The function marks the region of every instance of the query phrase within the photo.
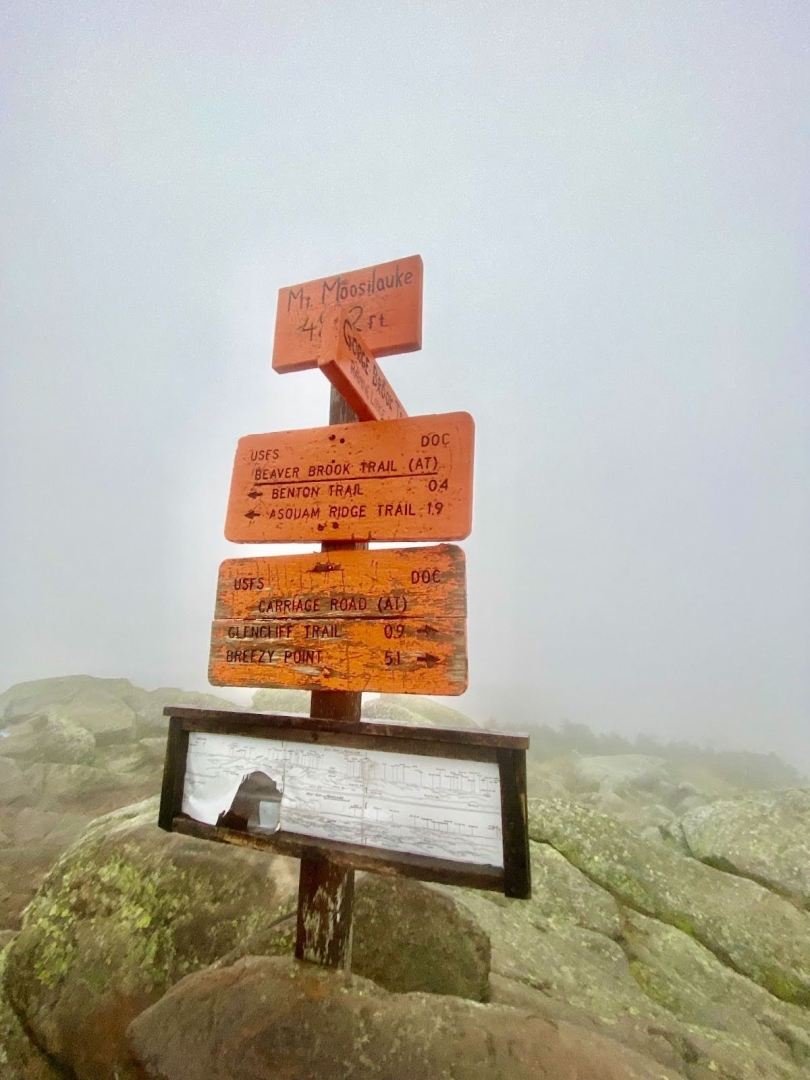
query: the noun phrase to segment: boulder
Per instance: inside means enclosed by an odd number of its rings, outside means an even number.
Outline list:
[[[655,797],[643,791],[624,788],[622,796],[615,790],[609,788],[581,793],[572,797],[574,801],[615,818],[646,839],[664,840],[683,852],[688,852],[677,815],[667,807],[656,801]]]
[[[141,739],[161,735],[165,738],[168,728],[168,718],[163,715],[163,709],[168,705],[181,705],[194,708],[223,709],[232,709],[239,710],[243,707],[217,695],[183,690],[172,687],[162,687],[152,691],[146,691],[132,687],[122,695],[123,699],[136,715],[137,737]]]
[[[366,979],[282,958],[248,957],[225,969],[202,971],[183,980],[129,1025],[128,1039],[132,1054],[147,1077],[163,1080],[255,1080],[271,1076],[328,1080],[398,1080],[449,1077],[459,1080],[535,1080],[543,1075],[561,1080],[677,1080],[679,1074],[610,1040],[564,1022],[555,1025],[522,1010],[418,993],[393,995]]]
[[[667,1019],[666,1014],[640,990],[618,940],[622,927],[620,907],[609,893],[596,885],[547,844],[531,843],[532,897],[529,901],[511,900],[497,893],[457,888],[448,889],[460,905],[471,913],[491,940],[491,972],[542,992],[546,997],[569,1004],[611,1022],[625,1016],[645,1016],[660,1023]]]
[[[682,827],[692,855],[708,864],[749,878],[794,899],[806,908],[810,908],[810,788],[754,792],[734,800],[726,800],[690,810],[682,819]]]
[[[12,1008],[3,990],[3,981],[7,948],[14,935],[10,935],[9,940],[0,941],[0,1080],[60,1080],[62,1074],[34,1044],[28,1036],[17,1015]]]
[[[152,771],[155,765],[155,761],[146,757],[139,742],[137,743],[128,742],[105,747],[97,754],[96,765],[105,770],[123,777],[130,777],[141,770]]]
[[[136,717],[134,712],[123,700],[104,691],[93,688],[81,689],[68,703],[53,706],[49,711],[50,715],[84,728],[92,734],[98,746],[133,741],[136,737]]]
[[[486,934],[468,913],[452,897],[417,881],[368,874],[357,883],[354,906],[351,967],[353,972],[370,979],[389,990],[402,993],[417,990],[483,1001],[487,999],[490,962],[490,941]]]
[[[148,762],[163,763],[165,759],[167,740],[166,736],[157,736],[139,739],[138,746],[141,753],[142,760]]]
[[[309,715],[310,711],[311,694],[307,691],[291,689],[262,689],[255,692],[252,697],[252,706],[254,710],[262,712],[283,714],[294,713]]]
[[[530,835],[536,840],[549,843],[594,881],[627,906],[685,931],[716,955],[783,1000],[806,1006],[810,1003],[810,915],[751,881],[726,874],[659,844],[643,840],[613,818],[562,800],[530,800]]]
[[[101,693],[107,698],[120,699],[126,692],[134,690],[128,679],[108,679],[79,675],[36,680],[14,685],[0,695],[0,721],[10,724],[37,714],[55,705],[72,702],[80,692]]]
[[[65,850],[81,835],[91,820],[87,815],[25,808],[17,815],[12,843],[18,846],[30,847],[35,845],[48,850],[54,858]]]
[[[49,709],[18,723],[5,730],[5,737],[0,744],[0,753],[5,756],[28,761],[43,761],[72,764],[79,763],[87,764],[92,763],[96,750],[95,738],[90,731],[59,714],[57,705]]]
[[[566,1018],[609,1030],[613,1037],[668,1064],[679,1063],[690,1078],[722,1075],[727,1080],[804,1080],[803,1038],[809,1015],[803,1008],[785,1003],[728,967],[695,940],[676,928],[635,914],[587,878],[549,845],[531,842],[533,893],[531,901],[509,900],[497,894],[453,889],[460,903],[471,911],[492,940],[491,1001],[530,1009],[551,1020]],[[758,1039],[748,1017],[756,1015],[755,1006],[761,1010],[769,1038]],[[734,1009],[719,1007],[725,994],[739,996]],[[649,941],[656,941],[656,950],[642,942],[640,925]],[[664,1042],[674,1057],[668,1059],[660,1043]]]
[[[80,803],[97,794],[122,790],[137,785],[139,781],[108,770],[84,765],[70,765],[51,763],[36,763],[26,770],[24,775],[31,791],[38,798],[42,809],[57,809],[64,805]]]
[[[0,756],[0,805],[7,805],[26,798],[29,793],[29,786],[18,764],[12,759]],[[0,742],[0,748],[2,748],[2,742]]]
[[[454,728],[467,728],[479,726],[473,719],[458,710],[418,695],[389,695],[385,694],[365,702],[362,711],[364,718],[431,726]]]
[[[810,1071],[810,1016],[805,1009],[780,1001],[754,982],[725,965],[711,952],[691,937],[676,928],[631,911],[625,911],[623,943],[634,975],[647,995],[681,1020],[691,1033],[713,1047],[710,1056],[722,1059],[725,1068],[743,1076],[760,1077],[766,1071],[769,1078],[794,1078],[797,1074],[796,1065]]]
[[[98,819],[54,867],[25,913],[22,930],[9,949],[5,982],[10,1002],[40,1046],[81,1080],[112,1080],[123,1059],[123,1034],[130,1020],[159,997],[180,977],[215,961],[243,939],[296,908],[297,864],[289,859],[165,833],[156,826],[157,798]]]
[[[394,992],[421,991],[463,997],[480,1001],[486,1000],[489,993],[490,939],[452,892],[411,880],[372,874],[357,874],[353,910],[351,964],[352,971]],[[295,916],[293,912],[286,922],[264,927],[242,938],[237,946],[217,962],[218,967],[227,967],[246,956],[292,954],[295,937]]]
[[[574,782],[584,790],[601,790],[605,792],[620,792],[624,789],[634,789],[653,792],[662,785],[675,789],[663,758],[634,754],[623,755],[583,756],[575,759],[573,774]]]

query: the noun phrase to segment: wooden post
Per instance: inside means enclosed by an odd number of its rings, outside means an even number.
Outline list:
[[[354,870],[341,867],[327,859],[305,856],[301,859],[295,953],[296,959],[309,961],[328,967],[349,969],[351,960],[351,935],[354,889]],[[312,691],[310,715],[317,718],[359,722],[361,715],[362,692]],[[358,418],[333,386],[330,399],[330,425],[357,422]],[[369,545],[343,542],[322,543],[322,551],[356,550]]]

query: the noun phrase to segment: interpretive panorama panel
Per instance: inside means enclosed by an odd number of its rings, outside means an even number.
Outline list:
[[[497,764],[391,752],[207,733],[190,734],[182,808],[192,819],[214,826],[239,798],[242,785],[252,779],[258,831],[283,831],[361,845],[499,867],[503,865],[499,771]],[[273,783],[265,800],[255,781],[256,772],[264,775]]]

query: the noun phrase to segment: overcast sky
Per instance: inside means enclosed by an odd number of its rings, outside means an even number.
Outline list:
[[[471,688],[458,706],[518,728],[532,718],[770,751],[810,766],[810,541],[808,421],[808,150],[810,7],[804,0],[584,0],[570,3],[130,2],[7,0],[0,15],[0,257],[2,261],[0,463],[2,641],[0,684],[66,673],[126,676],[141,685],[204,688],[217,568],[222,558],[293,550],[231,546],[222,534],[233,453],[240,435],[326,423],[329,387],[319,371],[278,376],[269,367],[276,293],[284,285],[417,253],[425,263],[424,351],[381,362],[410,414],[468,409],[477,424],[474,531],[468,542]]]

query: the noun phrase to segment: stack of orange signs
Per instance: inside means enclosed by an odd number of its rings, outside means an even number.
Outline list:
[[[465,539],[471,531],[474,424],[468,413],[408,417],[375,360],[376,355],[421,347],[421,258],[414,258],[280,290],[273,365],[278,371],[293,371],[318,364],[364,423],[246,436],[238,442],[224,534],[236,543],[441,541]],[[458,695],[467,687],[465,559],[462,549],[447,543],[432,547],[374,550],[332,550],[318,554],[228,560],[221,565],[209,666],[210,682],[219,685]]]

